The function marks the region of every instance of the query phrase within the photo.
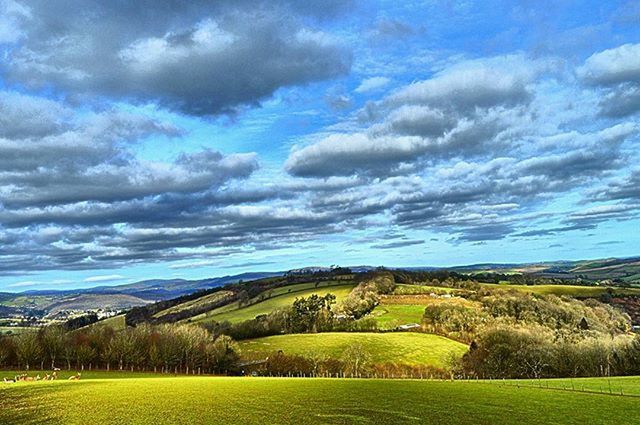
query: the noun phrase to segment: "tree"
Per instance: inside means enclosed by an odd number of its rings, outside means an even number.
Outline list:
[[[320,322],[325,323],[332,320],[333,315],[331,311],[331,307],[335,302],[336,297],[332,293],[321,297],[316,294],[313,294],[306,298],[302,297],[295,300],[292,307],[289,319],[289,327],[292,332],[317,332]]]
[[[235,368],[240,357],[240,351],[239,346],[231,337],[224,335],[220,335],[214,342],[207,345],[207,363],[211,365],[216,372],[226,372]]]
[[[11,358],[14,348],[13,342],[11,338],[7,337],[0,337],[0,367],[7,366]]]
[[[40,337],[45,353],[51,364],[51,369],[55,368],[56,360],[60,358],[64,350],[65,342],[65,330],[61,327],[52,325],[44,328],[40,331]]]
[[[200,327],[185,325],[180,325],[175,328],[181,346],[182,356],[185,366],[186,373],[189,374],[190,370],[193,371],[202,364],[202,360],[204,359],[205,348],[207,343],[210,339],[209,335],[205,329]]]
[[[135,345],[136,341],[135,336],[131,330],[128,328],[116,334],[115,334],[113,339],[110,341],[109,346],[110,358],[117,362],[119,370],[123,370],[126,363],[130,362],[136,349]]]
[[[342,359],[345,365],[345,372],[349,374],[353,377],[359,377],[364,370],[371,358],[370,354],[367,352],[361,344],[352,344],[343,352]]]
[[[37,333],[28,331],[20,334],[15,338],[16,350],[16,355],[21,366],[24,365],[26,370],[29,370],[31,365],[40,362],[43,358],[43,351],[38,339]]]

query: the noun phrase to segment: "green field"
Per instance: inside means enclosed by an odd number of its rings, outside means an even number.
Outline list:
[[[177,305],[161,311],[155,314],[154,317],[158,318],[164,316],[168,314],[172,314],[176,313],[196,307],[204,306],[208,304],[214,304],[219,302],[233,295],[233,292],[229,291],[219,291],[211,294],[194,299]]]
[[[23,332],[34,330],[37,330],[37,328],[23,327],[10,327],[0,326],[0,335],[4,335],[17,334]]]
[[[371,357],[373,363],[393,363],[415,365],[430,365],[444,367],[451,353],[460,356],[467,351],[467,346],[463,344],[444,337],[430,334],[407,332],[397,332],[395,333],[329,333],[281,335],[255,339],[240,342],[243,357],[254,359],[267,357],[274,352],[281,350],[286,354],[294,354],[303,355],[308,357],[321,356],[340,358],[345,350],[352,344],[360,344]]]
[[[576,297],[598,297],[607,292],[608,287],[594,286],[564,285],[529,285],[481,284],[483,287],[495,289],[503,289],[507,290],[511,289],[534,294],[552,295],[566,295]],[[615,295],[640,295],[640,288],[612,288]]]
[[[125,329],[126,325],[125,321],[125,317],[124,313],[119,315],[104,319],[87,326],[90,327],[106,327],[108,326],[115,330],[121,330]]]
[[[610,395],[548,389],[497,383],[399,380],[187,377],[157,379],[117,379],[0,384],[0,423],[5,424],[184,424],[527,424],[640,424],[639,397]],[[637,389],[640,385],[640,379],[628,379]]]
[[[382,303],[376,307],[371,314],[375,319],[379,329],[384,330],[392,330],[401,325],[414,323],[421,324],[426,305],[400,304],[386,304]]]
[[[299,284],[276,288],[272,291],[271,296],[261,301],[260,297],[253,299],[249,305],[245,307],[240,307],[237,302],[219,308],[205,314],[193,317],[190,321],[197,322],[215,321],[220,322],[226,321],[233,322],[239,322],[254,319],[257,315],[267,314],[277,309],[291,306],[295,299],[301,297],[307,297],[313,294],[323,295],[330,293],[336,295],[336,301],[339,302],[347,296],[355,286],[355,284],[344,284],[344,282],[324,282],[316,288],[314,283]]]
[[[29,295],[25,295],[17,294],[5,300],[0,302],[0,305],[4,305],[10,307],[21,307],[38,308],[42,308],[50,304],[55,301],[55,297],[49,296]]]

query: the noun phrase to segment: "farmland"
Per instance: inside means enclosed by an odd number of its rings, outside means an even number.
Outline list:
[[[424,305],[416,304],[385,304],[383,303],[375,308],[371,315],[375,318],[378,328],[382,330],[392,330],[404,324],[421,323],[424,312]]]
[[[33,328],[26,327],[12,326],[13,327],[5,326],[0,326],[0,335],[9,334],[7,335],[13,334],[17,334],[23,332],[32,330]]]
[[[499,284],[488,284],[484,283],[480,286],[493,289],[515,290],[528,293],[547,295],[556,295],[560,296],[565,295],[575,297],[597,297],[606,293],[611,289],[614,295],[640,295],[640,288],[610,288],[602,286],[557,285],[531,285]]]
[[[345,350],[353,344],[358,344],[371,356],[371,360],[376,363],[398,363],[414,365],[430,365],[443,368],[451,355],[460,357],[467,350],[467,346],[444,337],[428,334],[405,332],[407,333],[340,333],[298,334],[274,336],[244,341],[240,343],[244,358],[264,358],[277,351],[281,350],[286,354],[296,354],[310,357],[321,356],[340,358]]]
[[[129,379],[89,379],[78,382],[61,381],[0,385],[0,422],[4,424],[79,424],[88,422],[107,424],[161,424],[192,423],[223,424],[386,424],[390,423],[523,424],[543,424],[554,423],[573,424],[600,423],[633,424],[640,422],[640,412],[637,408],[640,383],[639,378],[612,378],[614,386],[625,385],[625,396],[548,389],[508,382],[504,383],[389,380],[195,377],[172,377],[156,379],[136,376]],[[568,380],[555,380],[559,388],[564,381],[569,386]]]
[[[252,300],[245,306],[240,306],[238,302],[232,303],[211,311],[199,316],[194,317],[191,321],[196,322],[219,321],[239,322],[252,319],[259,315],[267,314],[277,309],[290,306],[296,298],[303,297],[307,297],[313,294],[324,295],[328,293],[334,294],[338,303],[350,293],[356,284],[346,284],[343,282],[329,282],[321,284],[317,288],[314,283],[293,285],[277,288],[263,298],[257,298]]]

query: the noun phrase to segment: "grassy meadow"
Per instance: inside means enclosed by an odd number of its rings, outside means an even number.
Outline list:
[[[0,335],[4,335],[17,334],[34,330],[34,328],[26,327],[18,327],[0,326]]]
[[[185,302],[161,311],[153,316],[157,318],[170,314],[174,314],[194,307],[212,304],[222,301],[234,294],[230,291],[219,291],[208,295],[192,300]]]
[[[236,302],[232,303],[198,316],[193,317],[190,321],[195,322],[200,322],[215,321],[220,322],[227,321],[235,323],[253,319],[258,315],[267,314],[277,309],[288,307],[292,305],[296,298],[304,297],[308,297],[314,294],[323,295],[330,293],[336,295],[336,301],[339,302],[347,296],[355,286],[355,283],[346,284],[343,282],[324,282],[316,287],[314,283],[308,283],[275,288],[271,293],[271,295],[263,300],[259,298],[252,299],[247,306],[241,306]]]
[[[372,363],[393,363],[413,365],[430,365],[443,368],[451,355],[460,356],[469,349],[466,345],[441,336],[429,334],[406,332],[399,333],[332,333],[280,335],[249,340],[239,342],[244,358],[264,358],[281,349],[286,354],[295,354],[309,357],[322,356],[340,358],[345,350],[352,344],[359,344],[371,357]]]
[[[556,295],[560,296],[565,295],[575,297],[598,297],[603,294],[607,293],[608,288],[601,286],[558,285],[524,285],[502,284],[487,284],[483,283],[482,286],[493,289],[515,290],[528,293],[547,295]],[[640,288],[612,288],[614,295],[640,295]]]
[[[420,324],[425,310],[425,305],[415,304],[388,304],[382,303],[378,306],[377,306],[371,314],[376,321],[378,328],[382,330],[392,330],[401,325],[415,323]]]
[[[0,424],[139,424],[144,425],[187,424],[448,424],[636,424],[640,422],[639,398],[631,394],[625,396],[550,389],[507,383],[392,380],[198,377],[169,377],[157,379],[146,377],[125,379],[84,379],[78,382],[65,381],[7,384],[0,384]],[[638,394],[639,378],[613,378],[615,382],[626,379]]]

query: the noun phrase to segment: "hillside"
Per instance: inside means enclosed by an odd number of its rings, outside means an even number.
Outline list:
[[[294,302],[296,298],[305,297],[315,294],[323,296],[330,293],[336,296],[336,302],[339,302],[347,296],[355,286],[355,283],[346,284],[342,281],[330,281],[319,283],[307,283],[287,286],[276,288],[260,295],[248,301],[246,304],[240,305],[240,302],[235,302],[192,318],[191,322],[208,322],[212,321],[221,322],[225,321],[234,322],[239,322],[253,319],[257,316],[269,313],[280,308],[289,307]]]
[[[296,334],[274,336],[244,341],[240,345],[244,357],[251,359],[261,359],[269,356],[276,352],[281,351],[285,354],[293,354],[308,357],[324,357],[341,358],[349,346],[358,345],[370,356],[373,363],[396,363],[412,365],[429,365],[439,367],[444,367],[451,356],[458,357],[468,350],[467,346],[447,338],[429,334],[405,332],[401,333],[357,333],[344,333]]]
[[[494,289],[503,290],[516,290],[521,292],[534,294],[555,295],[561,296],[566,295],[574,297],[583,298],[589,297],[596,298],[604,294],[609,293],[613,296],[626,296],[631,295],[640,296],[640,288],[625,288],[605,286],[590,286],[568,285],[525,285],[503,284],[483,284],[481,286]]]
[[[44,307],[50,314],[55,314],[64,310],[71,310],[80,311],[100,309],[120,310],[151,303],[151,301],[145,300],[134,296],[121,294],[107,294],[103,295],[89,294],[84,294],[80,295],[65,297],[60,301],[54,302]]]
[[[159,318],[174,314],[179,314],[179,313],[194,309],[212,309],[216,307],[226,300],[230,300],[233,295],[233,291],[226,291],[222,290],[191,300],[185,302],[160,311],[154,315],[154,318]]]

